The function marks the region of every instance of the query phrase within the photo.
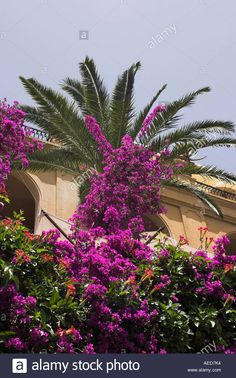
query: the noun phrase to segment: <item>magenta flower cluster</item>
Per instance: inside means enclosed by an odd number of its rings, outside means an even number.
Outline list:
[[[148,114],[144,121],[141,129],[137,137],[137,139],[139,139],[147,133],[148,133],[149,130],[152,123],[159,113],[165,112],[166,108],[165,104],[158,104],[153,110],[152,112]]]
[[[134,143],[128,134],[123,138],[121,148],[115,149],[108,143],[96,121],[90,116],[85,121],[89,131],[98,144],[99,153],[104,157],[103,173],[92,176],[90,192],[73,217],[72,238],[74,243],[60,240],[60,233],[53,230],[43,232],[41,236],[33,236],[24,227],[18,219],[14,221],[8,219],[0,222],[0,250],[0,313],[6,316],[5,324],[0,317],[0,331],[8,331],[6,337],[0,345],[0,352],[38,352],[45,350],[50,353],[139,353],[198,352],[213,339],[219,351],[234,353],[235,335],[236,291],[235,282],[236,256],[227,256],[225,250],[228,240],[226,236],[217,239],[213,246],[214,257],[210,258],[202,249],[191,255],[183,250],[186,240],[182,235],[176,247],[167,240],[157,243],[154,250],[142,241],[142,234],[145,230],[144,217],[146,213],[157,214],[164,211],[160,201],[160,190],[162,183],[172,177],[173,169],[168,148],[157,154]],[[154,116],[150,115],[143,126],[148,127]],[[24,155],[17,155],[19,159],[24,159]]]
[[[29,130],[25,132],[23,128],[24,120],[24,112],[20,110],[16,101],[15,101],[11,107],[5,100],[0,103],[0,189],[4,190],[5,186],[5,182],[11,171],[14,165],[14,161],[20,161],[23,166],[26,167],[28,166],[28,160],[27,156],[31,153],[36,149],[42,149],[43,145],[38,141],[28,138],[31,134]]]
[[[144,229],[143,217],[146,213],[155,214],[161,213],[165,211],[160,202],[160,189],[163,182],[170,179],[173,173],[173,169],[170,163],[169,154],[168,150],[162,151],[162,154],[157,154],[137,144],[135,144],[131,137],[127,135],[123,138],[121,147],[114,150],[103,135],[99,126],[92,117],[87,117],[85,121],[89,131],[98,144],[99,152],[104,156],[104,162],[103,173],[93,176],[91,188],[89,193],[86,198],[85,203],[80,206],[72,219],[78,228],[83,227],[90,229],[100,226],[104,228],[107,233],[115,233],[119,230],[128,229],[132,231],[134,237],[138,237]]]

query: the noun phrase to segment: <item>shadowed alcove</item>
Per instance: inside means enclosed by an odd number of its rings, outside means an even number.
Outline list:
[[[230,245],[226,246],[226,253],[229,255],[235,255],[236,253],[236,232],[228,235],[227,235],[230,241]]]
[[[26,219],[24,223],[33,233],[35,228],[36,212],[38,204],[38,199],[36,193],[37,191],[35,186],[34,188],[34,183],[30,180],[28,175],[23,172],[21,173],[14,173],[10,175],[6,183],[6,189],[10,199],[10,204],[5,205],[0,214],[2,218],[7,217],[12,217],[13,211],[18,212],[21,210],[24,212],[24,216]]]

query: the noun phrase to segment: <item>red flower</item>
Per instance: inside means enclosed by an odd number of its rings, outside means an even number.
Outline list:
[[[2,223],[4,226],[8,226],[13,224],[13,220],[8,218],[7,219],[3,219],[2,222]]]
[[[225,264],[224,267],[224,272],[227,273],[229,271],[234,269],[234,265],[232,264]]]
[[[18,264],[25,263],[23,262],[27,263],[31,261],[30,257],[23,251],[24,250],[19,249],[15,251],[16,259],[16,263]]]
[[[52,262],[53,260],[53,256],[45,253],[45,255],[44,253],[41,257],[44,263],[45,262]]]
[[[26,237],[30,240],[32,240],[30,241],[34,240],[35,236],[32,234],[31,234],[28,230],[24,231],[25,238]]]
[[[154,276],[154,274],[152,270],[150,269],[146,269],[141,279],[141,281],[146,281],[144,280],[149,279]]]
[[[186,245],[190,244],[189,243],[188,240],[184,237],[186,236],[180,235],[179,238],[179,245],[183,245],[181,246]]]
[[[70,296],[74,296],[76,293],[76,289],[74,285],[72,284],[67,284],[67,294],[65,295]]]

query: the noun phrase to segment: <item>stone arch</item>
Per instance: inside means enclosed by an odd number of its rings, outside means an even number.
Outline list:
[[[38,217],[40,209],[40,204],[41,194],[39,189],[37,185],[33,179],[28,173],[16,171],[11,173],[6,183],[6,189],[9,195],[10,199],[10,204],[5,206],[1,213],[1,217],[12,217],[13,211],[20,212],[18,211],[23,210],[26,219],[24,223],[29,228],[31,232],[34,232],[37,227]]]
[[[157,215],[147,215],[144,217],[145,227],[146,231],[151,232],[156,231],[160,228],[163,228],[162,233],[168,235],[166,236],[172,237],[172,235],[169,227],[165,219],[159,214]]]
[[[227,235],[230,241],[230,245],[226,246],[226,253],[229,255],[236,255],[236,231],[231,233],[230,233]]]

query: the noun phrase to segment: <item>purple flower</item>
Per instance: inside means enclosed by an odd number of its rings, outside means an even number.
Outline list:
[[[6,343],[6,347],[10,349],[15,349],[19,351],[25,350],[26,348],[26,344],[22,340],[21,341],[19,337],[13,337],[15,338],[10,338]]]

